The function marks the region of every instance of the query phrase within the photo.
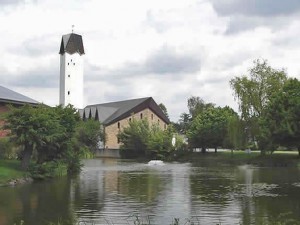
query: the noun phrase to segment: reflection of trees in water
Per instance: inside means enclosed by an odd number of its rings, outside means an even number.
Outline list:
[[[51,181],[22,185],[12,189],[11,191],[6,190],[0,194],[1,203],[0,210],[2,213],[2,205],[5,201],[6,206],[4,210],[7,219],[0,219],[1,225],[12,224],[19,224],[22,219],[25,224],[38,225],[48,224],[51,222],[63,221],[67,224],[72,224],[73,215],[69,208],[70,198],[70,181],[65,178],[63,179],[56,179]]]
[[[250,168],[244,168],[240,173],[239,177],[243,177],[244,180],[239,180],[240,183],[245,185],[240,185],[238,197],[242,210],[241,215],[242,219],[241,220],[242,224],[271,224],[275,222],[284,222],[288,219],[291,219],[295,221],[300,221],[300,217],[299,213],[300,209],[300,189],[293,185],[294,182],[298,180],[299,174],[299,169],[295,168],[258,168],[254,169]],[[248,192],[249,188],[252,192]]]
[[[209,169],[203,170],[198,173],[197,172],[190,174],[191,190],[193,198],[192,201],[202,201],[206,203],[220,205],[226,205],[232,198],[231,194],[234,188],[235,184],[234,180],[231,175],[232,171],[224,168],[218,169]]]
[[[104,206],[104,195],[103,171],[99,171],[90,172],[87,174],[84,173],[80,175],[83,177],[77,177],[72,180],[72,186],[71,190],[72,202],[74,206],[74,210],[80,215],[82,210],[86,212],[86,211],[93,212],[99,212]]]
[[[135,173],[129,172],[131,173],[122,173],[119,175],[119,179],[118,183],[119,187],[119,193],[125,195],[134,199],[139,202],[147,203],[148,202],[152,202],[156,200],[162,188],[161,181],[158,175],[150,173],[138,173],[140,172]]]

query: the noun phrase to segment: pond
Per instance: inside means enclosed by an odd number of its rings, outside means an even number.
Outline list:
[[[140,163],[115,159],[96,159],[84,161],[84,167],[80,175],[74,178],[67,177],[13,187],[0,187],[0,225],[21,224],[24,220],[24,225],[75,224],[133,224],[138,221],[147,224],[171,225],[175,218],[179,219],[180,224],[190,223],[201,224],[270,224],[276,221],[289,219],[293,221],[300,221],[300,170],[296,168],[260,168],[247,165],[243,166],[213,165],[215,164],[200,165],[185,163],[166,163],[162,165],[150,166],[145,163]]]

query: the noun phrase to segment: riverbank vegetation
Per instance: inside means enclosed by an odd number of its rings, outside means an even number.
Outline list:
[[[40,105],[33,107],[25,104],[25,106],[16,108],[12,107],[6,118],[6,123],[5,128],[10,131],[8,138],[1,139],[1,159],[20,159],[20,169],[29,173],[34,179],[43,179],[52,177],[65,175],[67,173],[71,174],[78,173],[82,167],[81,160],[84,156],[93,155],[99,140],[103,137],[99,122],[94,120],[85,122],[81,121],[77,110],[70,105],[64,108],[60,106],[54,107],[49,107],[44,105]]]
[[[289,78],[284,70],[277,70],[269,66],[266,60],[255,60],[252,68],[250,68],[248,75],[237,76],[230,80],[230,85],[239,106],[240,115],[231,108],[227,106],[223,107],[217,106],[213,103],[208,103],[199,97],[195,96],[190,97],[187,102],[189,113],[182,113],[178,122],[172,124],[166,131],[159,131],[156,126],[150,127],[147,121],[132,121],[127,129],[126,127],[119,135],[119,140],[121,143],[121,154],[127,156],[142,156],[153,159],[171,160],[176,150],[186,150],[193,151],[200,148],[202,153],[205,153],[207,149],[213,148],[216,153],[219,148],[225,149],[254,151],[260,151],[260,154],[270,158],[273,152],[281,149],[297,151],[300,158],[300,81],[294,78]],[[175,137],[176,146],[172,146],[171,141]],[[167,113],[165,106],[164,108],[165,113]],[[182,155],[177,152],[176,155]]]
[[[23,171],[21,168],[20,163],[18,160],[4,160],[0,159],[0,185],[5,184],[7,184],[10,180],[15,179],[19,179],[28,176],[28,173]]]

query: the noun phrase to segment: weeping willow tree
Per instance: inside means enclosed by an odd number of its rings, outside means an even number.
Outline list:
[[[234,92],[235,100],[237,100],[241,114],[241,118],[245,121],[245,126],[244,131],[247,133],[248,139],[252,143],[257,141],[260,142],[260,134],[259,121],[263,115],[267,105],[273,93],[280,91],[287,79],[286,73],[284,69],[277,70],[269,66],[267,60],[262,60],[256,59],[254,63],[253,67],[249,69],[249,74],[236,77],[230,80],[230,85]]]

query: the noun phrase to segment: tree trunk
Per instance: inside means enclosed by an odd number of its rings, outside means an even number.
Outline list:
[[[27,144],[25,144],[24,149],[22,156],[21,167],[23,170],[27,170],[29,165],[32,153],[33,150],[31,145]]]

